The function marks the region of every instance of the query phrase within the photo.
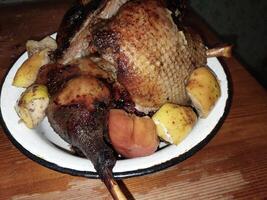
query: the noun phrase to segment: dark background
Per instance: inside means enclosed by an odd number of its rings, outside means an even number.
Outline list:
[[[236,56],[248,70],[251,74],[255,76],[260,83],[267,89],[267,0],[215,0],[188,0],[191,6],[210,26],[220,37],[225,42],[234,44],[234,52]],[[20,2],[37,2],[42,0],[0,0],[0,5],[7,5]],[[71,1],[73,0],[66,0]]]
[[[267,88],[267,0],[194,0],[190,0],[190,3],[193,8],[225,42],[231,43],[235,45],[234,50],[235,54],[246,68]]]

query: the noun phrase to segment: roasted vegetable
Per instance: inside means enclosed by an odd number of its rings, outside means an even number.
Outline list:
[[[197,110],[200,117],[205,118],[206,118],[214,106],[221,94],[219,84],[214,74],[206,67],[202,67],[195,69],[192,74],[191,74],[186,87],[187,92],[191,99],[193,105],[196,109]]]
[[[46,109],[49,103],[49,97],[46,86],[42,85],[32,85],[32,86],[28,88],[25,92],[23,92],[16,106],[16,111],[19,116],[28,128],[35,128],[44,118]]]
[[[192,129],[195,123],[196,123],[197,117],[194,111],[189,107],[181,106],[173,104],[169,103],[165,104],[156,112],[152,118],[154,121],[156,125],[157,129],[157,133],[160,138],[169,143],[177,145],[185,138]]]
[[[34,83],[37,77],[38,72],[41,67],[46,64],[50,62],[49,53],[49,49],[45,49],[33,55],[26,60],[17,71],[13,81],[13,85],[19,87],[28,87]]]
[[[136,115],[132,115],[128,114],[124,111],[119,109],[111,109],[109,115],[109,137],[114,148],[117,152],[127,158],[146,156],[153,154],[156,150],[159,144],[159,140],[156,133],[156,127],[152,119],[148,117],[137,117]]]

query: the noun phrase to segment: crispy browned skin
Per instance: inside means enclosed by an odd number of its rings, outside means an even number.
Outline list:
[[[149,110],[158,109],[163,103],[170,102],[180,104],[188,104],[189,99],[185,90],[185,84],[189,75],[195,67],[206,65],[206,58],[204,45],[197,34],[192,34],[192,30],[179,30],[177,26],[173,21],[171,14],[165,7],[161,1],[153,0],[147,0],[145,1],[130,1],[122,6],[116,16],[106,23],[96,27],[93,33],[93,43],[100,54],[105,59],[114,64],[117,71],[118,82],[124,86],[130,94],[132,99],[140,110]]]
[[[78,148],[87,158],[91,160],[100,177],[104,179],[109,178],[109,175],[116,161],[112,149],[108,146],[104,140],[105,129],[108,110],[107,108],[110,100],[110,94],[109,90],[104,83],[93,77],[81,75],[71,79],[51,97],[50,103],[47,110],[47,116],[50,123],[54,130],[66,141],[72,145],[76,149]]]
[[[57,61],[64,64],[73,62],[73,59],[98,52],[100,57],[105,59],[112,64],[104,69],[113,72],[117,76],[119,84],[125,88],[138,109],[146,112],[157,109],[164,103],[169,102],[186,105],[190,101],[185,91],[185,84],[191,71],[197,67],[206,65],[206,51],[200,37],[192,31],[178,24],[179,20],[171,18],[175,16],[175,9],[171,13],[168,9],[175,7],[172,1],[150,0],[133,0],[126,3],[126,0],[104,0],[98,3],[98,8],[95,0],[78,9],[66,16],[59,33],[58,41],[66,41],[59,44],[69,44],[67,46],[59,45],[58,52],[62,53]],[[69,23],[70,19],[75,18],[80,8],[83,21],[73,32],[70,26],[63,25]],[[72,37],[61,33],[65,30],[70,30]]]
[[[100,20],[96,17],[100,11],[100,7],[104,4],[105,0],[91,0],[88,4],[84,5],[76,4],[68,11],[64,17],[60,27],[59,32],[57,36],[58,49],[56,50],[55,55],[57,62],[63,64],[67,64],[73,60],[90,54],[93,50],[92,49],[92,45],[90,45],[91,37],[91,29],[94,24]]]
[[[55,53],[55,57],[59,63],[63,64],[67,64],[73,60],[82,57],[86,56],[94,52],[94,48],[91,43],[92,39],[91,33],[92,29],[96,23],[100,22],[104,19],[108,19],[116,14],[121,5],[125,3],[127,0],[89,0],[81,1],[73,5],[66,13],[63,19],[59,28],[57,38],[58,48]]]

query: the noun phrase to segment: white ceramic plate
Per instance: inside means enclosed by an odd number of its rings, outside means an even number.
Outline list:
[[[1,112],[3,124],[10,139],[17,148],[31,159],[45,166],[64,173],[95,178],[98,176],[91,162],[87,159],[78,157],[70,153],[70,145],[64,142],[52,129],[46,118],[37,129],[32,130],[27,128],[20,120],[15,111],[14,107],[18,98],[24,89],[19,88],[12,86],[12,81],[16,72],[21,65],[27,58],[27,54],[25,52],[16,62],[9,71],[3,83],[1,91]],[[221,125],[228,109],[229,105],[229,82],[226,74],[222,66],[216,58],[212,58],[208,60],[208,65],[214,72],[217,76],[220,82],[221,90],[222,95],[207,119],[199,119],[195,127],[190,133],[178,146],[172,145],[167,146],[161,149],[150,156],[132,159],[118,160],[113,170],[115,178],[121,178],[142,175],[158,171],[166,168],[184,160],[192,155],[206,144],[215,134],[218,129]]]

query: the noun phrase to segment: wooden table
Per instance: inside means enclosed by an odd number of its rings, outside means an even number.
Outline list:
[[[130,178],[123,181],[135,199],[245,199],[262,199],[267,196],[267,93],[234,57],[223,61],[229,69],[233,84],[233,97],[231,109],[222,127],[212,141],[196,154],[183,162],[167,169],[153,174],[140,177]],[[76,177],[56,172],[46,168],[28,159],[13,146],[1,128],[0,139],[0,199],[42,199],[46,200],[59,199],[112,199],[103,183],[99,180]],[[56,31],[62,16],[69,5],[68,1],[61,2],[51,3],[26,4],[14,7],[0,8],[0,75],[2,79],[11,65],[25,49],[24,45],[27,39],[40,39]],[[191,21],[199,28],[210,45],[217,43],[217,38],[202,21],[194,17]]]

